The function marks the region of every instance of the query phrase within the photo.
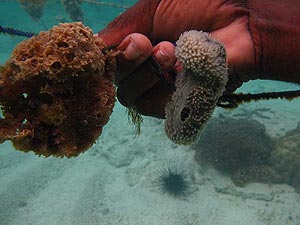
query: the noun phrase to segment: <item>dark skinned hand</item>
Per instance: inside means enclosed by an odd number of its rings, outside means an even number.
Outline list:
[[[172,93],[162,80],[166,80],[170,83],[174,82],[174,73],[179,67],[175,66],[176,60],[174,53],[174,43],[184,31],[193,30],[201,30],[210,33],[212,37],[219,41],[225,46],[229,71],[229,80],[226,88],[228,92],[232,92],[244,82],[254,79],[263,79],[278,80],[290,82],[300,82],[300,5],[299,0],[187,0],[140,0],[134,6],[118,17],[103,30],[99,32],[97,36],[103,39],[108,46],[115,45],[124,53],[118,58],[118,72],[116,78],[116,83],[118,87],[118,99],[124,106],[136,108],[141,114],[160,118],[164,118],[164,108]],[[164,79],[158,79],[157,71],[153,70],[147,59],[152,55],[162,68]]]

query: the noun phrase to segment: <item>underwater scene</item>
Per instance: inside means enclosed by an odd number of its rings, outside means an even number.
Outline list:
[[[0,225],[247,225],[300,225],[300,100],[291,96],[298,96],[299,85],[285,82],[262,80],[248,81],[234,92],[243,94],[222,96],[227,79],[225,57],[219,59],[218,55],[225,56],[224,49],[202,32],[186,32],[177,42],[176,56],[182,60],[189,76],[176,78],[176,91],[166,108],[166,119],[140,115],[135,108],[126,108],[118,100],[115,85],[119,82],[115,76],[119,51],[92,36],[103,29],[115,18],[135,4],[138,0],[0,0],[0,200]],[[196,39],[197,43],[215,45],[218,50],[210,52],[212,59],[218,58],[219,77],[212,81],[214,88],[208,91],[205,85],[195,87],[193,77],[199,68],[211,68],[216,64],[195,66],[185,54]],[[185,94],[184,83],[196,89],[183,101],[178,96]],[[200,94],[206,102],[197,102]],[[159,67],[153,58],[154,68]],[[279,92],[287,95],[283,99]],[[182,112],[176,112],[182,106]]]

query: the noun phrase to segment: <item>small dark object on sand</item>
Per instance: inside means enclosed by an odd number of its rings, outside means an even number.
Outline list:
[[[166,165],[158,169],[158,176],[156,180],[156,185],[158,188],[162,193],[166,193],[174,197],[182,197],[187,195],[190,187],[190,182],[188,178],[188,174],[183,170],[185,169],[180,168],[179,165],[171,163],[171,164]]]

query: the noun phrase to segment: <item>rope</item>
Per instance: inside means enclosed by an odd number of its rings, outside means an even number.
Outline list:
[[[217,105],[218,106],[224,108],[230,109],[237,108],[240,104],[249,102],[262,100],[279,99],[283,99],[292,100],[300,97],[300,91],[296,90],[298,91],[288,91],[276,92],[272,92],[253,94],[246,94],[242,93],[236,94],[235,93],[229,94],[225,94],[219,98]],[[4,27],[0,26],[0,33],[4,33],[12,35],[28,37],[36,36],[38,34],[30,32],[26,32],[16,29],[8,27]],[[107,3],[102,2],[98,2],[91,0],[84,0],[85,2],[110,6],[116,7],[129,8],[126,6],[118,5]],[[159,64],[152,58],[151,63],[152,67],[158,69],[156,68],[160,68]],[[168,83],[165,79],[164,81],[163,79],[164,83]],[[112,49],[116,46],[111,46]],[[163,76],[160,76],[161,80]],[[171,88],[169,85],[167,87]]]
[[[300,97],[300,91],[296,90],[298,91],[292,91],[272,92],[253,94],[245,94],[241,93],[237,94],[226,94],[220,97],[218,101],[217,106],[224,108],[230,109],[237,108],[240,104],[245,103],[247,103],[253,101],[265,100],[276,99],[283,99],[292,100]]]
[[[0,33],[4,33],[12,35],[19,36],[29,37],[36,36],[37,34],[30,32],[25,32],[17,29],[6,27],[4,27],[0,26]]]

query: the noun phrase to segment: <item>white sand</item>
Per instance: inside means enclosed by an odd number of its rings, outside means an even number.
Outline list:
[[[209,167],[197,164],[193,158],[194,152],[187,147],[176,146],[169,141],[164,134],[163,121],[151,118],[146,118],[142,127],[142,134],[136,139],[132,125],[128,125],[127,118],[125,111],[121,106],[117,105],[109,123],[105,128],[103,134],[96,144],[87,152],[76,158],[68,159],[44,158],[33,154],[14,151],[8,142],[0,145],[0,225],[131,225],[270,225],[300,225],[300,197],[289,185],[271,185],[252,183],[243,188],[238,188],[234,186],[229,177]],[[300,105],[276,101],[276,104],[268,103],[254,103],[271,109],[252,114],[250,109],[259,105],[246,105],[241,109],[229,112],[218,110],[216,114],[221,113],[228,116],[248,112],[248,117],[260,119],[274,136],[284,133],[284,130],[294,128],[298,123],[296,111]],[[154,182],[157,177],[157,169],[169,162],[176,162],[186,168],[191,179],[192,184],[186,197],[176,198],[162,193]],[[268,119],[263,115],[273,117]],[[286,107],[284,112],[281,107]]]

